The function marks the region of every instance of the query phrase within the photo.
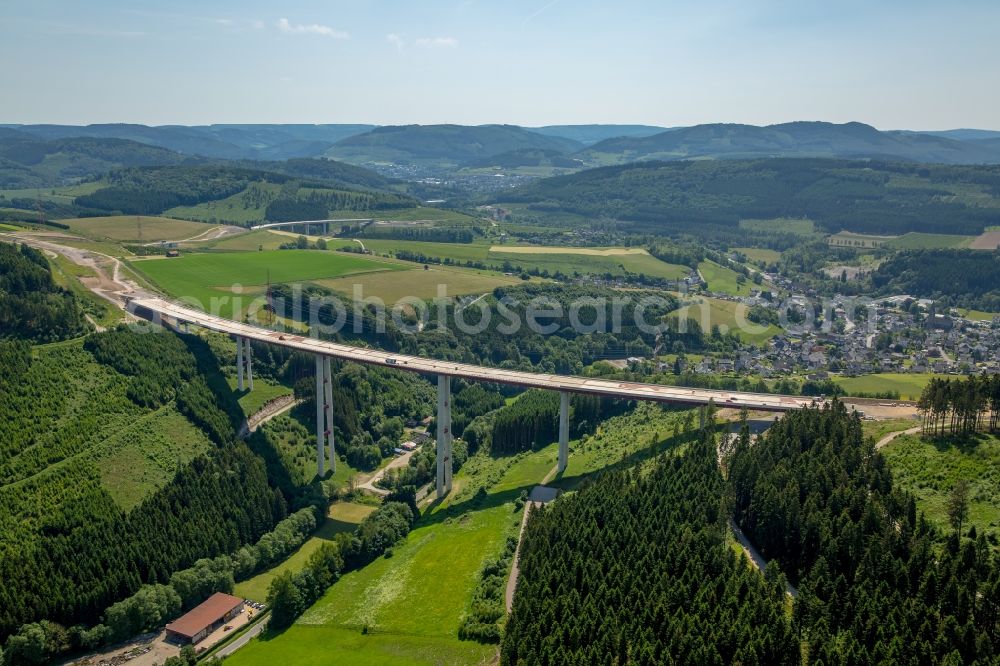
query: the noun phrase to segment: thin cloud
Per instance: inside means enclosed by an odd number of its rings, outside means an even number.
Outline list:
[[[454,47],[458,45],[458,40],[451,37],[435,37],[431,38],[419,38],[414,41],[416,46],[426,48],[439,48],[443,47],[448,48]]]
[[[293,24],[289,22],[287,18],[280,18],[276,24],[277,28],[282,32],[288,34],[311,34],[334,38],[335,39],[349,39],[350,35],[346,32],[334,29],[328,26],[317,24]]]
[[[404,49],[405,44],[403,39],[398,35],[394,33],[386,34],[386,41],[395,46],[398,52],[402,53]]]
[[[525,18],[523,22],[521,27],[524,28],[527,24],[547,10],[558,3],[561,0],[551,0],[539,9]]]

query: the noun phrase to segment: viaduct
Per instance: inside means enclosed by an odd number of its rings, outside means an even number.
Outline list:
[[[238,389],[253,388],[253,380],[250,340],[278,345],[314,355],[316,362],[316,454],[318,471],[321,477],[327,464],[334,471],[336,466],[332,414],[331,358],[385,367],[437,377],[437,464],[436,489],[438,498],[445,496],[452,488],[452,451],[450,379],[456,377],[471,380],[558,391],[560,396],[558,471],[564,471],[568,461],[569,401],[571,392],[615,398],[690,405],[704,405],[772,411],[786,411],[809,407],[815,403],[814,399],[794,396],[702,389],[518,371],[452,362],[358,347],[263,328],[230,320],[158,298],[135,298],[128,302],[127,309],[137,316],[155,323],[172,320],[179,324],[189,324],[230,335],[236,339],[237,347]]]

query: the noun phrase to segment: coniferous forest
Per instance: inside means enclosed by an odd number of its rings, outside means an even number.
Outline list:
[[[830,409],[792,412],[776,423],[761,440],[751,445],[745,437],[737,445],[729,465],[737,521],[767,559],[776,561],[799,589],[794,606],[794,630],[809,646],[810,663],[994,663],[1000,655],[1000,563],[984,538],[973,530],[941,535],[917,512],[914,498],[894,487],[892,476],[883,458],[862,435],[860,419],[837,402]]]
[[[794,664],[799,662],[799,644],[783,609],[784,588],[780,579],[767,580],[726,545],[725,483],[716,469],[714,444],[708,434],[682,454],[661,456],[651,469],[613,472],[550,507],[533,510],[523,541],[520,558],[521,575],[501,649],[501,664],[679,664],[740,663]]]
[[[609,473],[553,505],[533,511],[522,542],[520,579],[501,651],[502,664],[655,663],[830,663],[996,663],[1000,654],[1000,561],[976,529],[941,534],[917,512],[914,498],[896,488],[883,458],[862,435],[860,419],[835,401],[831,407],[789,413],[754,443],[744,431],[727,460],[728,482],[717,469],[715,447],[709,434],[681,454],[666,453],[651,468]],[[762,575],[728,547],[726,522],[730,512],[769,563]],[[786,578],[796,585],[787,589],[797,595],[786,603]]]

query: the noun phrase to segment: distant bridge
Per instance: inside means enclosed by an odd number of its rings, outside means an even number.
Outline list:
[[[374,218],[352,218],[350,219],[330,219],[298,221],[276,222],[262,224],[249,227],[252,230],[256,230],[291,227],[303,227],[305,235],[309,235],[310,230],[318,226],[320,229],[320,235],[329,235],[330,224],[337,223],[366,223],[366,226],[375,222]]]
[[[571,392],[613,398],[690,405],[702,405],[782,412],[809,407],[817,403],[815,399],[796,396],[692,388],[510,370],[407,355],[337,343],[295,334],[279,332],[223,318],[161,299],[139,298],[128,301],[127,309],[135,315],[156,323],[173,320],[178,324],[191,324],[233,336],[237,342],[238,386],[243,391],[245,374],[252,391],[252,365],[250,355],[250,340],[277,345],[312,354],[316,357],[317,433],[317,470],[322,477],[327,457],[331,469],[335,469],[330,358],[385,367],[437,377],[438,396],[437,415],[437,495],[442,498],[452,487],[451,461],[452,449],[450,390],[450,377],[458,377],[469,380],[559,391],[560,401],[558,471],[564,471],[568,462],[569,400]]]

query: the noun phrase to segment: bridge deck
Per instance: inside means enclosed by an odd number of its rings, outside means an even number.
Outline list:
[[[793,396],[691,388],[634,382],[624,382],[583,377],[534,373],[452,362],[352,346],[289,333],[278,332],[230,320],[160,299],[133,299],[129,304],[129,310],[140,316],[142,308],[152,313],[212,330],[320,355],[429,375],[445,375],[480,381],[635,400],[702,405],[713,401],[718,406],[773,411],[785,411],[807,407],[813,404],[813,399]]]

